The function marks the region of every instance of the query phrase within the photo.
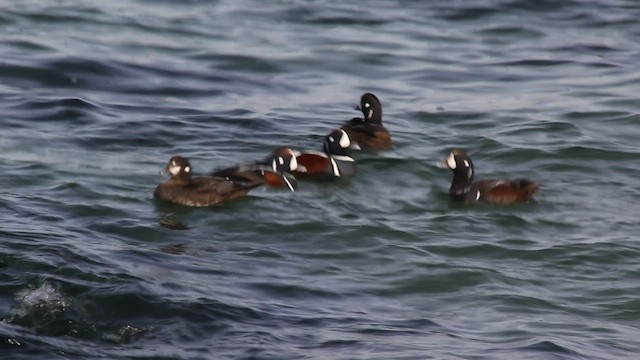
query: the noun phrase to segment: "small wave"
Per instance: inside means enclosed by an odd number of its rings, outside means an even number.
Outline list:
[[[264,283],[255,283],[246,285],[254,289],[273,296],[274,295],[280,298],[302,298],[302,299],[311,297],[314,298],[318,297],[327,298],[339,298],[341,295],[335,292],[312,287],[308,285],[303,286],[290,284]]]
[[[8,79],[12,79],[18,82],[27,82],[27,85],[32,85],[35,83],[46,86],[57,87],[65,87],[73,86],[73,79],[52,69],[40,66],[10,63],[6,61],[0,63],[0,77]]]
[[[537,59],[521,59],[523,60],[518,60],[502,62],[495,63],[489,64],[492,66],[504,66],[527,67],[552,67],[564,65],[574,63],[574,61],[564,60]]]
[[[191,57],[193,60],[215,62],[219,64],[215,67],[217,68],[232,71],[246,71],[260,73],[279,73],[284,72],[280,65],[276,62],[263,58],[235,54],[198,54]]]
[[[501,41],[505,41],[505,37],[521,40],[522,39],[534,39],[543,37],[545,35],[543,33],[535,29],[522,26],[493,26],[484,29],[480,31],[480,34],[491,36],[499,36]]]
[[[76,304],[72,297],[64,294],[60,288],[48,282],[44,283],[38,287],[22,290],[16,293],[16,302],[10,314],[3,320],[8,323],[32,329],[39,334],[51,336],[68,336],[81,339],[96,340],[120,344],[133,342],[142,336],[147,330],[130,325],[118,326],[114,323],[107,326],[88,320],[85,313],[81,310],[82,304]]]
[[[483,20],[488,18],[499,12],[498,8],[484,7],[470,7],[455,8],[451,7],[443,8],[441,10],[443,18],[449,21],[453,21],[457,22],[462,21],[474,21]]]
[[[350,16],[354,10],[352,6],[343,3],[342,8],[327,8],[326,11],[321,13],[310,7],[298,7],[284,11],[284,19],[291,22],[325,26],[380,26],[388,23],[388,19],[382,18],[373,13],[366,16]],[[359,11],[366,10],[366,8],[359,8]]]
[[[542,340],[526,346],[520,347],[520,349],[526,351],[541,352],[545,352],[578,356],[580,355],[579,353],[566,346],[563,346],[553,341],[549,340]]]
[[[15,295],[17,303],[12,310],[9,316],[4,320],[10,323],[17,324],[27,327],[32,328],[36,331],[46,333],[50,331],[56,332],[56,329],[65,323],[64,314],[71,304],[71,299],[63,295],[59,290],[49,283],[44,283],[38,287],[33,289],[27,289],[20,291]]]
[[[566,8],[578,8],[581,4],[573,0],[533,0],[535,1],[527,0],[514,0],[502,4],[502,7],[506,9],[519,10],[533,11],[538,12],[552,12],[559,11]]]
[[[37,41],[30,39],[17,39],[15,40],[10,40],[5,42],[4,44],[20,50],[33,51],[50,51],[55,50],[47,45]]]

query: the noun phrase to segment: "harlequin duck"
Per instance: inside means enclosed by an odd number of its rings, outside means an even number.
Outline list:
[[[210,206],[215,205],[238,198],[245,195],[252,189],[264,183],[262,181],[247,179],[243,181],[232,180],[228,178],[216,176],[203,176],[193,177],[193,169],[188,160],[180,156],[174,156],[169,161],[165,169],[171,176],[171,178],[157,187],[153,194],[156,198],[177,204],[188,206]]]
[[[474,175],[474,166],[469,156],[462,149],[454,149],[450,153],[447,159],[441,163],[441,167],[447,167],[453,171],[453,178],[449,193],[452,198],[462,200],[468,204],[478,202],[483,202],[496,205],[506,205],[521,202],[528,202],[539,189],[539,185],[535,182],[526,179],[504,180],[487,180],[473,181]]]
[[[189,162],[186,158],[179,156],[174,156],[169,161],[165,169],[171,176],[169,180],[157,186],[154,192],[154,196],[159,199],[182,205],[196,207],[211,206],[236,199],[245,195],[252,189],[264,183],[265,180],[244,178],[230,178],[215,176],[209,177],[203,176],[197,177],[193,177],[192,172],[192,168]]]
[[[345,123],[342,127],[347,133],[352,140],[351,149],[367,148],[383,150],[391,148],[392,142],[389,132],[382,124],[382,107],[378,98],[373,93],[364,93],[361,98],[361,103],[359,109],[363,114],[363,118],[355,118]]]
[[[290,191],[295,191],[297,187],[297,182],[295,178],[292,174],[293,171],[297,170],[298,166],[296,158],[290,148],[288,151],[276,152],[264,161],[250,164],[245,164],[217,170],[209,175],[216,177],[224,177],[233,180],[263,181],[267,185],[274,187],[287,187]]]
[[[334,177],[351,176],[356,173],[356,167],[355,160],[349,156],[346,150],[351,145],[351,141],[347,133],[342,129],[336,129],[327,135],[324,139],[323,147],[324,152],[309,150],[301,152],[291,150],[290,148],[282,148],[278,150],[279,153],[288,154],[293,154],[297,161],[297,170],[293,172],[296,176],[320,178],[325,177]]]

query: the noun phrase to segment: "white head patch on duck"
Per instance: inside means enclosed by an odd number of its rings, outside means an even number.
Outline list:
[[[456,163],[455,157],[452,151],[447,159],[447,164],[450,169],[455,170],[457,166]]]
[[[339,143],[341,147],[345,149],[350,147],[351,143],[350,139],[346,132],[343,130],[341,130],[341,137]]]
[[[181,170],[181,166],[179,165],[174,161],[172,161],[169,167],[169,171],[171,175],[175,176],[179,174]]]
[[[293,154],[292,153],[292,157],[290,161],[289,168],[290,166],[290,171],[294,171],[298,169],[298,165],[296,156]]]

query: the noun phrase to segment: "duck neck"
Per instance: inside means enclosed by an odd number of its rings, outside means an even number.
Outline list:
[[[471,179],[465,174],[454,172],[454,176],[449,191],[450,194],[454,196],[462,196],[466,195],[470,191],[472,182],[472,177]]]
[[[331,144],[327,142],[325,142],[324,146],[324,150],[327,156],[332,157],[349,157],[349,156],[346,150],[336,144]]]
[[[191,174],[183,173],[182,172],[177,175],[172,177],[171,179],[175,184],[182,185],[182,186],[190,184],[192,180],[192,178]]]
[[[382,124],[382,109],[379,107],[375,107],[374,106],[372,115],[369,119],[368,114],[364,113],[365,122],[372,124]]]

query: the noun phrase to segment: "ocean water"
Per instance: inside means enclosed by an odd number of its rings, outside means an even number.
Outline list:
[[[0,354],[7,359],[639,359],[640,355],[640,145],[640,3],[634,0],[433,0],[337,0],[43,1],[0,1]],[[280,145],[319,150],[324,135],[355,115],[361,93],[371,91],[382,100],[385,123],[396,143],[391,151],[355,153],[359,173],[352,179],[324,182],[300,181],[298,193],[259,188],[243,199],[211,209],[191,209],[155,202],[151,192],[165,178],[158,174],[172,154],[189,157],[196,173],[261,158]],[[524,177],[539,181],[542,189],[532,203],[505,207],[457,205],[447,199],[451,173],[435,166],[454,147],[465,147],[474,160],[477,178]]]

